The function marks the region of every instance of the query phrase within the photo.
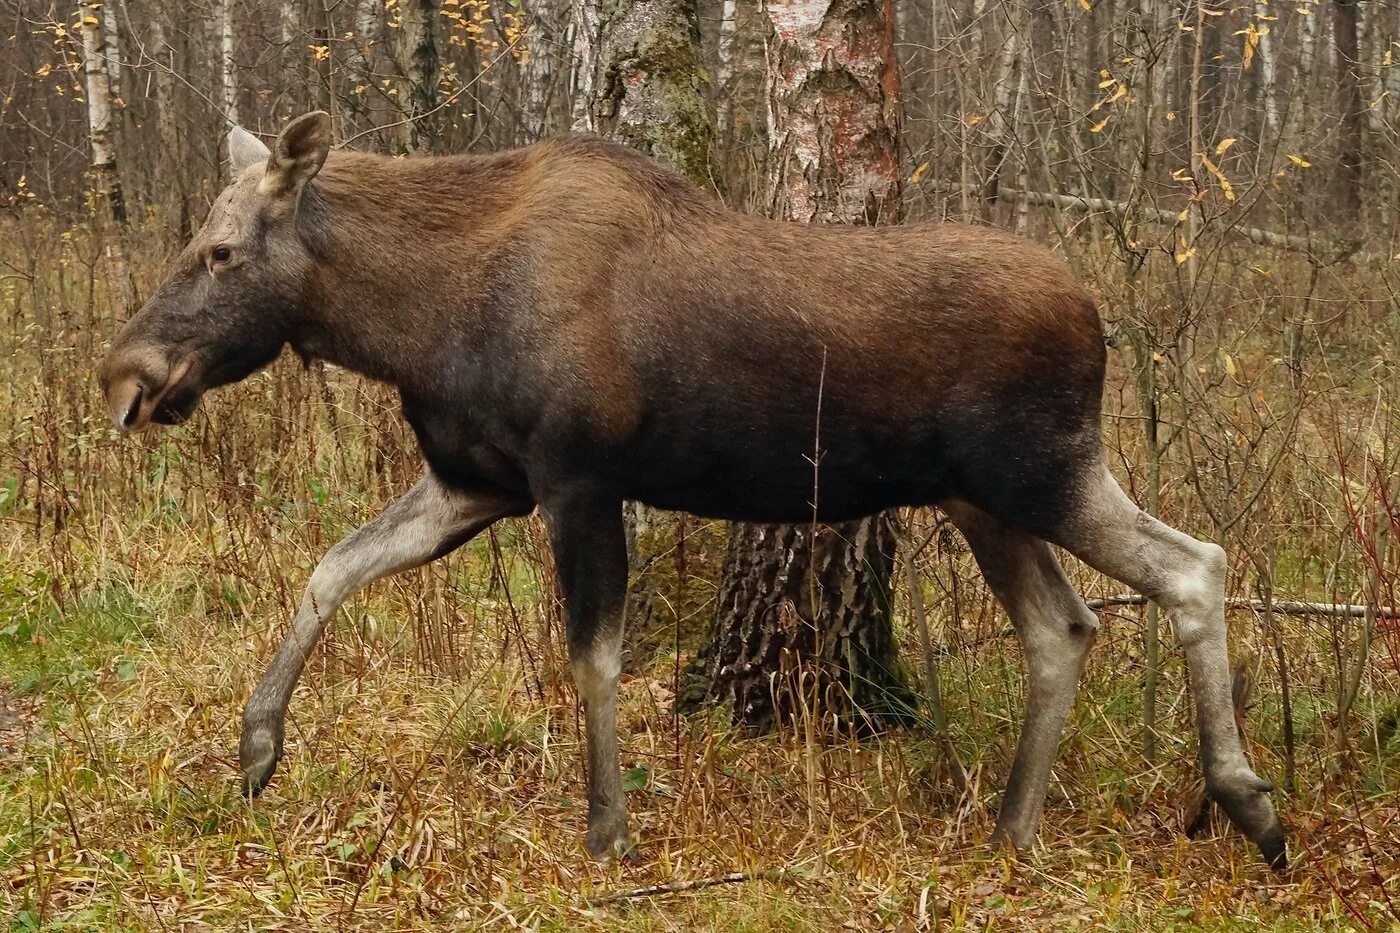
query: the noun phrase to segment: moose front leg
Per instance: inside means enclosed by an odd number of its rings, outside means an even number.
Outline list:
[[[332,615],[353,594],[382,577],[425,564],[457,548],[499,518],[527,513],[533,504],[505,491],[487,487],[467,492],[449,489],[430,473],[377,517],[336,544],[315,568],[292,626],[267,671],[245,704],[239,750],[244,793],[255,796],[267,785],[282,755],[285,714],[294,689],[307,660]]]
[[[621,781],[616,722],[617,683],[621,664],[621,646],[627,578],[626,546],[620,500],[603,495],[574,492],[540,504],[547,525],[563,596],[572,672],[580,699],[584,703],[587,752],[588,827],[585,837],[585,847],[596,859],[625,855],[630,848],[625,801]]]

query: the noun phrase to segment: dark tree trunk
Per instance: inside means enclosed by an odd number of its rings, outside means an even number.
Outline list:
[[[681,705],[691,710],[710,700],[727,704],[735,719],[764,728],[802,709],[832,715],[852,724],[900,718],[909,708],[909,694],[900,674],[889,609],[895,536],[885,515],[833,526],[811,525],[732,526],[716,616],[709,641],[691,668]],[[791,220],[872,223],[897,220],[899,208],[899,88],[894,56],[890,3],[865,0],[832,5],[826,0],[768,0],[762,8],[768,36],[766,88],[769,104],[768,202],[772,216]],[[820,498],[819,412],[814,412],[814,496]]]
[[[1358,0],[1333,0],[1333,31],[1337,54],[1338,82],[1338,101],[1340,124],[1337,140],[1338,162],[1336,177],[1339,219],[1348,225],[1361,220],[1363,197],[1363,141],[1365,113],[1358,50]]]
[[[811,525],[734,525],[731,529],[714,628],[708,644],[690,671],[681,703],[691,709],[716,701],[731,710],[735,719],[764,730],[798,709],[819,710],[854,726],[903,719],[910,709],[910,696],[898,667],[898,652],[888,620],[895,538],[888,518],[879,517],[837,526],[817,525],[814,546]]]

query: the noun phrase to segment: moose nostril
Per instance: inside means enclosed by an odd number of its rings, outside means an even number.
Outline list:
[[[130,429],[135,425],[139,417],[145,392],[144,383],[137,383],[135,390],[121,419],[121,425],[123,429]]]

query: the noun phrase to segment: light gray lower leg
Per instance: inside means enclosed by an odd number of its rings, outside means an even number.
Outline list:
[[[1048,544],[1027,534],[1009,529],[984,514],[957,503],[947,509],[969,542],[988,583],[1010,617],[1024,649],[1029,675],[1026,717],[998,817],[995,836],[1019,848],[1028,848],[1036,834],[1060,740],[1077,692],[1079,677],[1097,632],[1097,620],[1068,581]]]
[[[597,858],[625,855],[630,846],[625,798],[622,786],[617,730],[617,686],[621,660],[621,625],[615,625],[602,631],[593,645],[572,651],[571,665],[575,684],[584,705],[585,721],[589,808],[585,847]]]
[[[1245,756],[1234,719],[1224,613],[1226,558],[1222,549],[1179,532],[1136,508],[1105,468],[1084,493],[1075,515],[1067,523],[1059,543],[1096,569],[1138,590],[1164,608],[1184,651],[1197,715],[1203,768],[1209,793],[1226,811],[1235,825],[1260,847],[1267,860],[1277,869],[1287,865],[1283,832],[1268,793],[1273,787],[1254,773]]]
[[[361,589],[384,576],[419,566],[457,547],[497,519],[529,508],[527,504],[493,492],[472,497],[446,489],[430,474],[373,520],[336,544],[314,570],[291,629],[269,667],[245,704],[239,751],[245,793],[256,794],[268,783],[282,755],[286,711],[298,680],[328,621],[343,603]]]

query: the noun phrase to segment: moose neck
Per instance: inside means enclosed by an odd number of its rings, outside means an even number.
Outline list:
[[[299,221],[318,264],[311,309],[293,344],[302,355],[322,359],[407,390],[424,377],[424,363],[440,353],[445,335],[471,325],[471,296],[479,290],[480,262],[498,242],[522,175],[523,154],[520,150],[490,155],[421,159],[395,159],[351,153],[334,153],[303,200]]]

